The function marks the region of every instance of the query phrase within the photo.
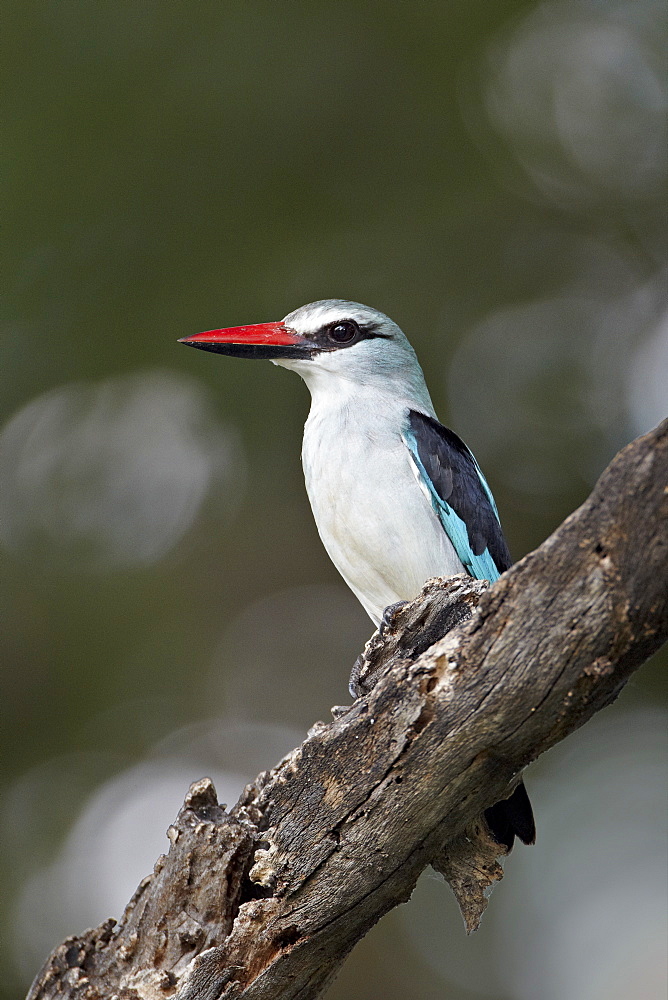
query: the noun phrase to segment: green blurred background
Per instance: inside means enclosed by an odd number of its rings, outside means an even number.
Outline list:
[[[214,327],[277,319],[303,303],[323,297],[353,298],[384,310],[404,328],[421,359],[438,413],[472,446],[494,490],[512,552],[518,558],[541,542],[582,500],[617,449],[668,412],[668,336],[665,283],[665,7],[654,0],[363,2],[152,3],[12,0],[4,6],[4,309],[0,395],[0,584],[2,715],[0,936],[3,942],[0,997],[20,997],[46,954],[60,939],[119,912],[166,842],[164,832],[190,781],[209,773],[227,802],[346,698],[347,675],[372,626],[323,553],[304,492],[298,453],[308,393],[291,372],[182,349],[176,338]],[[328,998],[588,999],[662,996],[666,916],[664,870],[665,655],[643,668],[615,706],[538,764],[527,777],[538,817],[539,845],[514,852],[478,935],[468,940],[446,886],[426,874],[411,903],[386,917],[350,958]]]

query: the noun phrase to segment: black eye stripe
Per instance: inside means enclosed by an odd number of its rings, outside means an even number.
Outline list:
[[[351,346],[363,340],[379,338],[386,339],[392,339],[390,334],[383,332],[381,325],[373,322],[361,323],[355,320],[342,317],[342,318],[324,325],[318,329],[306,335],[312,342],[316,352],[332,351]]]
[[[369,339],[377,338],[384,339],[393,339],[391,334],[381,332],[380,328],[371,325],[365,329],[363,333],[363,336]]]
[[[360,324],[353,320],[340,320],[335,323],[329,324],[316,335],[319,340],[323,334],[330,340],[342,344],[348,344],[359,340],[379,338],[390,339],[390,335],[384,333],[373,324]]]

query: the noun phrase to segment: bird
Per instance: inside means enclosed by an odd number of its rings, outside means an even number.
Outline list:
[[[493,583],[512,563],[491,490],[473,454],[459,436],[438,421],[416,353],[400,327],[384,313],[363,304],[343,299],[324,299],[301,306],[280,321],[206,331],[182,338],[179,342],[206,351],[238,357],[269,360],[300,375],[311,392],[311,406],[304,428],[302,459],[306,488],[319,534],[329,557],[377,627],[383,622],[386,609],[416,597],[427,579],[464,573]],[[526,844],[535,842],[535,822],[525,785],[521,781],[509,797],[486,810],[485,817],[496,840],[511,850],[516,835]]]

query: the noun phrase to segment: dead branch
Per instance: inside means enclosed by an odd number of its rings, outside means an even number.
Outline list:
[[[370,641],[360,666],[360,697],[329,724],[317,723],[305,741],[274,769],[259,776],[229,813],[222,810],[208,778],[194,783],[169,834],[170,849],[139,887],[121,919],[66,941],[52,953],[29,993],[29,1000],[96,1000],[100,998],[204,1000],[304,1000],[319,996],[353,946],[387,910],[408,899],[422,868],[432,862],[453,885],[468,924],[474,927],[484,906],[483,889],[499,876],[498,848],[486,832],[482,811],[508,793],[524,767],[612,701],[632,673],[668,636],[668,421],[624,449],[606,470],[588,500],[542,546],[510,569],[490,590],[464,577],[428,586],[417,601],[398,610],[383,635]]]

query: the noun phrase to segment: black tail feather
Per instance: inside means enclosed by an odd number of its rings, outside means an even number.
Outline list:
[[[485,811],[485,819],[495,839],[510,851],[513,846],[516,835],[526,845],[535,843],[536,831],[532,808],[524,783],[520,782],[510,797],[497,803]]]

